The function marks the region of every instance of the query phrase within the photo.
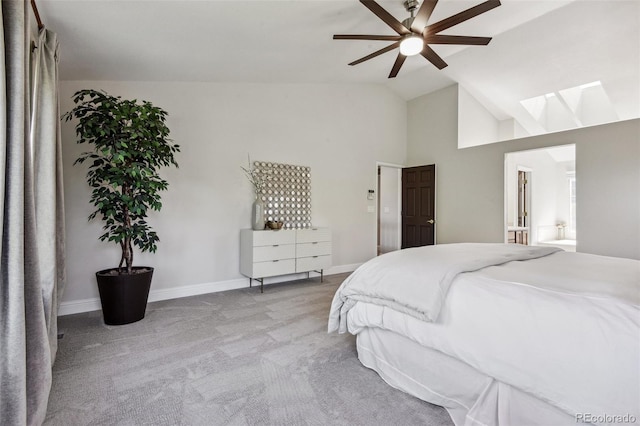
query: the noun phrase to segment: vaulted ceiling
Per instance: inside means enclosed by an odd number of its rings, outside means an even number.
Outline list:
[[[385,85],[405,99],[409,100],[456,82],[461,84],[499,119],[515,118],[524,122],[533,120],[521,101],[599,81],[619,120],[640,117],[640,2],[636,0],[503,0],[500,7],[451,28],[443,33],[494,37],[488,46],[435,46],[434,50],[448,62],[448,68],[439,70],[419,55],[408,58],[396,79],[387,78],[397,54],[387,53],[355,66],[346,64],[385,46],[389,42],[332,40],[332,34],[395,34],[392,30],[356,0],[147,0],[139,1],[119,0],[36,0],[45,26],[58,33],[61,46],[60,71],[62,80],[96,80],[294,83],[369,83]],[[478,4],[482,1],[440,0],[429,22],[434,22]],[[400,0],[378,2],[400,21],[409,16]]]

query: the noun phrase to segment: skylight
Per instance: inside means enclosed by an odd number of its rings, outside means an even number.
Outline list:
[[[610,99],[600,81],[594,81],[577,86],[549,93],[520,101],[520,103],[525,109],[547,132],[551,132],[606,123],[618,120],[618,116]]]

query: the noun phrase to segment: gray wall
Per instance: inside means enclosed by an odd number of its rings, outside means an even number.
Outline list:
[[[367,190],[376,187],[376,162],[402,163],[406,156],[406,102],[381,85],[339,85],[285,84],[279,85],[154,82],[73,82],[61,83],[62,112],[72,109],[71,95],[80,88],[103,89],[113,95],[148,100],[167,110],[171,137],[183,147],[177,158],[180,169],[166,169],[163,173],[171,185],[163,195],[163,211],[150,214],[149,220],[161,239],[156,254],[135,254],[134,264],[156,266],[150,299],[154,300],[245,286],[249,283],[239,272],[239,234],[241,228],[249,228],[252,191],[239,166],[247,166],[247,153],[252,159],[310,166],[312,178],[312,219],[314,225],[331,227],[333,232],[333,273],[351,270],[376,254],[376,214],[368,211]],[[71,164],[86,147],[77,145],[73,125],[65,122],[63,129],[64,176],[67,232],[67,262],[68,282],[63,298],[62,310],[67,313],[99,308],[94,272],[118,265],[120,248],[99,241],[101,221],[88,222],[90,191],[85,179],[86,167]]]
[[[376,162],[412,165],[437,164],[437,237],[439,243],[466,241],[502,242],[504,233],[504,153],[546,146],[576,143],[579,251],[640,259],[640,120],[630,121],[457,150],[457,90],[456,85],[406,103],[384,87],[373,85],[260,85],[197,83],[110,82],[61,82],[61,111],[70,110],[72,93],[81,88],[105,89],[113,95],[149,100],[168,110],[172,137],[183,146],[178,158],[181,168],[164,171],[171,185],[163,198],[164,210],[149,217],[161,239],[157,254],[137,254],[135,264],[156,266],[151,301],[244,286],[247,282],[239,273],[239,229],[250,227],[251,189],[240,170],[249,152],[253,159],[311,166],[312,174],[312,215],[314,224],[333,228],[334,266],[330,272],[348,271],[376,255],[376,213],[366,211],[373,202],[367,200],[367,190],[376,188]],[[118,264],[118,248],[98,241],[102,226],[99,221],[88,222],[90,192],[84,177],[87,169],[71,164],[84,147],[76,145],[72,124],[63,124],[64,177],[67,230],[67,284],[60,313],[70,313],[99,308],[94,272]]]
[[[462,149],[458,150],[458,88],[454,85],[408,102],[407,165],[436,164],[437,182],[437,243],[468,242],[502,242],[504,238],[505,211],[504,206],[504,185],[505,153],[557,145],[576,143],[577,214],[578,251],[589,253],[640,259],[640,119],[632,120]]]

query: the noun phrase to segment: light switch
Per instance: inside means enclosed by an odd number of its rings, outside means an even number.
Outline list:
[[[374,213],[375,211],[375,207],[373,206],[367,206],[367,212],[370,213]]]

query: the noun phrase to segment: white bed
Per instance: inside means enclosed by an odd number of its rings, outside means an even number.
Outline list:
[[[363,265],[342,284],[334,296],[328,330],[357,334],[358,357],[364,365],[375,370],[389,384],[422,399],[445,407],[456,425],[574,425],[578,423],[613,424],[640,420],[640,261],[566,252],[552,248],[540,248],[498,244],[450,244],[409,249],[383,255]]]

